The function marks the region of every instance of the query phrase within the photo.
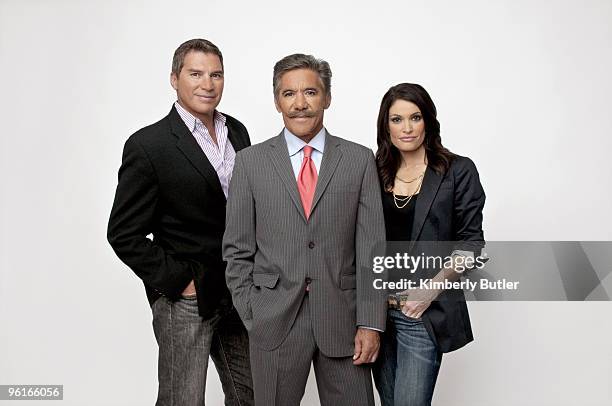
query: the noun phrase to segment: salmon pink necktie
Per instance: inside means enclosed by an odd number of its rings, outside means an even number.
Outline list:
[[[298,189],[306,217],[308,219],[311,212],[313,199],[318,176],[317,174],[315,165],[311,157],[313,147],[307,145],[303,147],[303,160],[297,180]]]

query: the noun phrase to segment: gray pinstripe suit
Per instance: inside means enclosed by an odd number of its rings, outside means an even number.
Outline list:
[[[358,325],[384,330],[386,319],[385,292],[374,292],[367,283],[371,274],[371,253],[375,244],[385,239],[383,214],[378,180],[373,154],[369,149],[326,133],[325,147],[309,220],[304,215],[285,140],[282,134],[238,153],[229,192],[223,250],[227,263],[226,280],[233,297],[233,302],[249,332],[256,403],[265,406],[298,404],[303,394],[311,360],[314,364],[321,399],[324,404],[373,405],[369,368],[352,366],[354,339]],[[306,296],[306,281],[310,281],[309,292]]]

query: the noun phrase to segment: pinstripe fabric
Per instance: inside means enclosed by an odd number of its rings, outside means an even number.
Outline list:
[[[202,122],[186,110],[177,102],[174,103],[175,107],[181,118],[189,129],[216,172],[219,178],[223,192],[227,199],[229,186],[231,178],[236,154],[232,145],[228,140],[228,130],[226,126],[226,117],[217,111],[214,112],[214,122],[217,144],[215,144],[206,127]]]
[[[250,344],[251,365],[258,365],[254,370],[254,382],[255,402],[256,406],[299,406],[304,393],[312,361],[314,368],[321,405],[345,406],[375,406],[369,365],[357,366],[352,365],[352,357],[330,358],[321,353],[317,348],[312,328],[313,324],[309,296],[305,295],[296,319],[288,336],[278,348],[271,351],[266,351]]]
[[[299,196],[283,133],[276,137],[240,152],[237,156],[228,201],[223,249],[227,265],[226,278],[234,303],[250,333],[254,345],[269,350],[278,347],[288,333],[299,309],[307,278],[311,278],[310,295],[314,334],[318,347],[324,354],[334,357],[353,355],[356,325],[385,330],[386,306],[384,292],[372,294],[364,283],[371,271],[370,253],[377,242],[384,241],[385,235],[379,184],[372,152],[363,146],[326,134],[326,143],[310,219],[306,220]]]

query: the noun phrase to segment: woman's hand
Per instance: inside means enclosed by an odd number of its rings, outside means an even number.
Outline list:
[[[403,302],[402,307],[402,313],[408,317],[412,318],[419,319],[425,311],[430,306],[431,302],[430,300],[412,300],[410,301]]]

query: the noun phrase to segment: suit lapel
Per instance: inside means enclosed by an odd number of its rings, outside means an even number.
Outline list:
[[[169,117],[172,131],[178,139],[177,143],[177,147],[185,156],[210,185],[215,193],[219,195],[224,196],[222,188],[216,172],[194,137],[190,132],[173,105]]]
[[[426,169],[422,185],[415,206],[415,210],[410,247],[411,251],[420,233],[443,178],[442,176],[438,174],[428,166]]]
[[[312,205],[311,216],[314,211],[318,202],[322,196],[326,188],[334,174],[342,155],[338,140],[326,131],[325,146],[318,178]]]
[[[270,144],[269,154],[273,165],[275,169],[300,215],[301,215],[305,222],[307,221],[297,187],[297,184],[291,163],[287,146],[283,132],[281,132]]]

